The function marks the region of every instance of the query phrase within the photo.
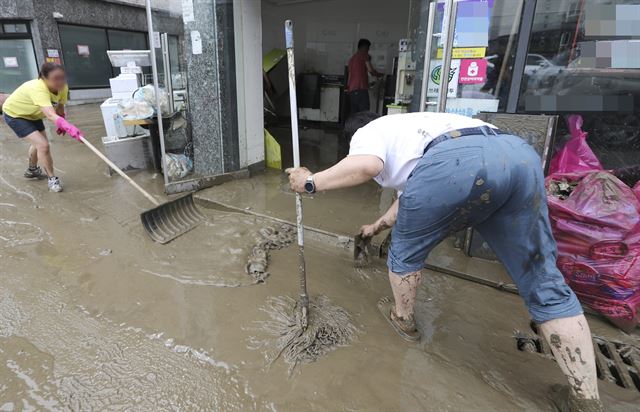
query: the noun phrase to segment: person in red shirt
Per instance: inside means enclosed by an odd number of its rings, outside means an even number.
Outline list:
[[[358,50],[351,58],[348,63],[348,75],[347,90],[350,100],[350,104],[351,114],[370,110],[370,105],[368,87],[368,74],[381,78],[383,74],[375,70],[371,64],[371,58],[369,54],[369,50],[371,45],[370,41],[366,39],[360,39],[358,43]]]

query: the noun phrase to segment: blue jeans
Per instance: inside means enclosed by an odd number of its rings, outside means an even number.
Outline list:
[[[516,284],[534,321],[541,323],[552,319],[580,315],[582,309],[575,295],[565,282],[556,265],[557,247],[551,231],[540,159],[535,151],[519,137],[508,135],[489,136],[477,135],[444,141],[428,150],[418,163],[408,179],[405,189],[399,200],[399,209],[396,223],[393,228],[388,260],[389,270],[400,275],[420,270],[431,250],[446,237],[470,226],[478,230],[499,258]]]

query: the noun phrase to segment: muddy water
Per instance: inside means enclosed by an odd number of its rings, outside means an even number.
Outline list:
[[[45,182],[22,180],[25,146],[0,127],[0,381],[0,411],[9,410],[239,410],[333,410],[358,411],[469,410],[552,410],[546,395],[551,384],[564,381],[551,361],[516,351],[513,330],[527,328],[528,317],[518,297],[435,273],[426,274],[418,299],[417,321],[425,336],[420,344],[407,344],[394,335],[374,306],[379,297],[390,293],[381,261],[366,269],[354,269],[351,252],[309,242],[306,251],[310,295],[324,294],[351,314],[359,330],[355,342],[299,369],[289,378],[287,365],[278,361],[268,369],[265,353],[249,348],[257,321],[269,319],[260,309],[271,296],[297,296],[296,248],[272,251],[267,283],[254,286],[243,268],[258,229],[271,223],[251,216],[206,209],[207,222],[190,233],[163,247],[148,240],[139,224],[139,213],[150,205],[118,178],[109,178],[103,165],[83,146],[67,139],[54,138],[54,158],[66,188],[62,194],[47,193]],[[72,108],[72,118],[90,135],[101,135],[97,106]],[[604,383],[602,391],[611,406],[612,395],[629,402],[640,402],[637,396]],[[133,178],[160,194],[161,177],[139,172]],[[611,410],[630,410],[632,404],[618,401]]]
[[[335,233],[354,235],[353,231],[357,229],[359,224],[372,223],[383,213],[388,209],[392,202],[392,196],[385,190],[381,190],[377,184],[371,182],[362,186],[347,190],[343,189],[304,197],[309,200],[304,203],[304,221],[305,225],[326,230]],[[288,188],[288,181],[285,175],[277,171],[269,171],[251,179],[234,181],[227,184],[207,189],[197,193],[196,198],[229,205],[240,206],[262,214],[295,222],[295,208],[290,206],[295,202],[294,196]],[[364,203],[361,199],[367,199],[371,201]]]

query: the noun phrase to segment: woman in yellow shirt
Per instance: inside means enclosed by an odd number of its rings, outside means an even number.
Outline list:
[[[66,83],[66,73],[61,65],[50,63],[44,63],[41,68],[38,79],[25,82],[8,97],[2,106],[2,110],[6,124],[15,132],[18,137],[27,140],[31,145],[29,149],[29,166],[24,176],[28,178],[41,178],[46,175],[48,179],[48,186],[51,191],[58,192],[62,191],[62,185],[60,180],[55,174],[48,140],[44,132],[45,128],[43,122],[45,117],[57,125],[57,134],[62,135],[67,133],[76,140],[82,135],[81,131],[66,120],[64,107],[68,99],[68,87]],[[42,168],[38,167],[39,162]]]

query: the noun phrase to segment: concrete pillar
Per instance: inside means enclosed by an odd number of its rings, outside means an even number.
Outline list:
[[[240,169],[239,155],[235,65],[233,22],[233,2],[229,0],[193,0],[195,21],[185,22],[186,54],[190,116],[194,150],[194,172],[201,176],[213,176]],[[201,47],[201,51],[193,48],[199,36]]]
[[[61,49],[60,37],[56,20],[53,17],[53,11],[62,12],[61,10],[57,10],[53,1],[34,0],[35,17],[40,41],[40,51],[44,58],[44,51],[47,49],[58,49],[62,55]]]

